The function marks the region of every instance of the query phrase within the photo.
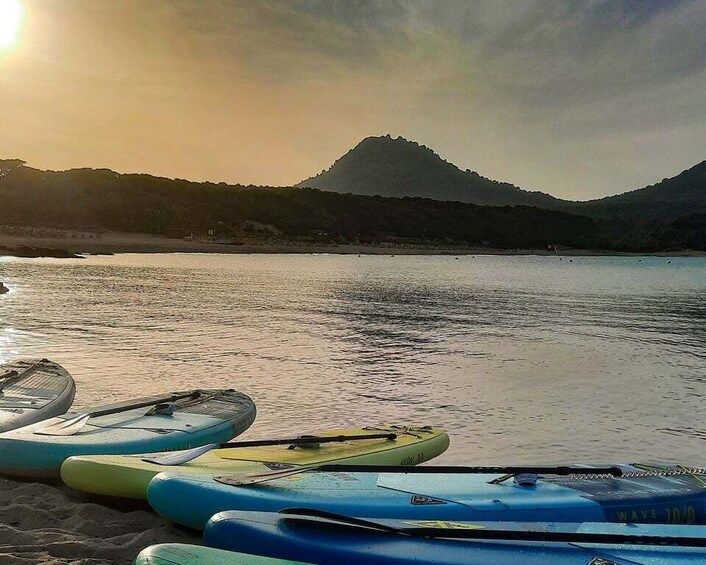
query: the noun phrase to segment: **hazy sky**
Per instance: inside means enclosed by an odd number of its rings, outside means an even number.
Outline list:
[[[293,184],[322,170],[366,136],[389,133],[424,143],[451,162],[484,175],[567,198],[586,199],[640,187],[663,179],[706,159],[706,3],[702,0],[549,1],[533,0],[292,0],[288,1],[146,0],[25,0],[25,25],[14,48],[0,50],[0,158],[20,157],[39,168],[106,167],[123,172],[145,172],[172,177],[259,184]]]

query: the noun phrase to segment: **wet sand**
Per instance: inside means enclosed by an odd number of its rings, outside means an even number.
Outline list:
[[[98,498],[74,491],[63,485],[16,481],[0,477],[0,562],[4,565],[45,563],[55,565],[90,565],[129,564],[143,548],[153,544],[169,542],[200,543],[200,533],[173,525],[151,512],[147,503]]]

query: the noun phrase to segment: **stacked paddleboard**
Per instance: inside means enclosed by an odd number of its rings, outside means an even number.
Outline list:
[[[305,565],[305,563],[288,560],[275,559],[248,554],[237,553],[206,547],[193,545],[172,543],[155,545],[143,550],[134,561],[134,565]]]
[[[168,471],[172,476],[201,477],[210,482],[213,476],[226,475],[270,474],[317,464],[358,464],[409,465],[427,461],[443,453],[449,446],[449,436],[441,429],[431,427],[388,426],[367,428],[329,430],[310,436],[283,440],[240,442],[201,453],[197,449],[192,459],[169,453],[142,457],[119,455],[93,455],[69,457],[61,466],[61,476],[65,483],[73,488],[91,493],[127,498],[144,499],[151,479],[159,473]]]
[[[63,414],[69,409],[73,401],[75,392],[75,383],[70,374],[58,364],[45,359],[17,361],[0,366],[0,433],[4,432]]]
[[[231,511],[217,514],[208,523],[203,538],[208,547],[177,544],[164,544],[147,548],[135,559],[135,565],[296,565],[307,563],[326,565],[460,565],[695,565],[706,563],[706,526],[613,524],[609,523],[546,523],[442,521],[405,521],[389,519],[371,520],[332,515],[305,509],[291,509],[281,513]]]
[[[253,401],[245,394],[232,390],[196,390],[143,398],[99,407],[78,414],[70,413],[0,434],[0,474],[28,477],[56,477],[64,460],[70,456],[89,454],[129,454],[185,449],[216,441],[226,441],[248,428],[255,419],[256,410]]]
[[[310,561],[323,565],[351,565],[359,563],[374,565],[536,565],[550,563],[565,565],[673,565],[706,563],[706,525],[686,525],[694,521],[705,523],[703,469],[654,465],[623,465],[610,467],[502,468],[421,467],[417,468],[312,465],[266,473],[215,477],[157,474],[148,487],[148,500],[158,512],[180,523],[204,530],[206,545],[234,552],[233,560],[243,553],[296,561]],[[217,508],[225,509],[203,522]],[[182,507],[187,500],[191,501],[187,511]],[[685,524],[663,524],[672,521]]]
[[[342,515],[413,520],[537,521],[569,522],[706,523],[706,484],[700,476],[705,470],[660,466],[621,465],[607,468],[546,468],[533,484],[518,482],[506,474],[507,468],[480,468],[446,467],[382,468],[341,467],[334,472],[314,468],[274,473],[259,479],[236,475],[210,476],[161,473],[151,481],[147,493],[149,502],[158,513],[178,523],[201,529],[216,512],[231,510],[276,512],[293,507],[314,508]],[[542,468],[516,469],[542,471]]]
[[[321,565],[400,565],[413,563],[417,565],[544,565],[549,564],[572,565],[673,565],[702,564],[706,562],[706,526],[643,525],[600,523],[491,523],[460,521],[407,521],[387,519],[367,520],[333,515],[302,509],[293,509],[283,513],[231,511],[218,514],[209,521],[204,536],[206,545],[247,553],[285,559],[310,559]]]
[[[175,522],[203,530],[207,547],[167,544],[147,548],[136,558],[136,564],[301,565],[305,563],[395,565],[405,564],[518,565],[557,563],[564,565],[668,565],[706,563],[706,526],[689,524],[706,524],[706,470],[675,465],[623,465],[597,468],[584,466],[549,468],[412,467],[442,454],[450,444],[447,434],[439,428],[400,426],[328,430],[314,435],[272,440],[229,441],[252,425],[257,410],[248,395],[232,390],[196,390],[146,397],[67,414],[76,390],[72,377],[56,363],[44,359],[14,362],[0,367],[0,473],[28,477],[61,477],[70,486],[90,493],[148,500],[157,512]]]

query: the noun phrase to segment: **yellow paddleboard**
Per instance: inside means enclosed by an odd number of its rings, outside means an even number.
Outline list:
[[[443,453],[449,447],[449,437],[442,429],[425,426],[382,426],[354,429],[337,429],[316,433],[316,437],[374,435],[386,432],[397,433],[396,439],[367,439],[291,448],[286,445],[214,449],[182,465],[160,465],[144,461],[143,457],[159,457],[155,453],[142,455],[95,455],[70,457],[61,466],[61,477],[68,486],[88,493],[135,499],[145,499],[147,486],[156,474],[168,471],[172,473],[217,475],[228,474],[257,474],[293,466],[317,464],[338,464],[415,465],[429,460]]]

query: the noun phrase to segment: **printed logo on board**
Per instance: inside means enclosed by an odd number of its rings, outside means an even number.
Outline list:
[[[447,504],[447,502],[445,501],[426,496],[420,495],[413,495],[411,498],[411,505],[430,505]]]
[[[425,457],[423,451],[415,455],[406,457],[400,460],[400,466],[412,466],[416,465],[425,461]]]
[[[410,520],[408,521],[402,521],[403,524],[415,527],[422,528],[449,529],[476,530],[481,529],[485,529],[485,526],[466,522],[461,522],[437,520]]]
[[[264,465],[268,468],[274,471],[279,470],[285,470],[294,468],[296,466],[291,464],[278,462],[265,462]]]

